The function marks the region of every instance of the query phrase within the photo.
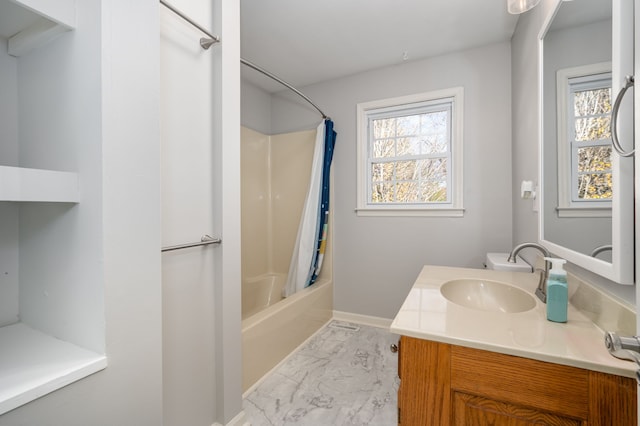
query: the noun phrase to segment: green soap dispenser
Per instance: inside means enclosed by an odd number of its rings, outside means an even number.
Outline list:
[[[545,258],[545,260],[551,262],[552,266],[547,281],[547,320],[555,322],[567,322],[568,296],[568,291],[567,276],[566,272],[563,268],[563,265],[567,260],[555,258]]]

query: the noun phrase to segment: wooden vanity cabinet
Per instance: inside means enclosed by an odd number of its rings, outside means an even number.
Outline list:
[[[404,426],[443,426],[450,425],[463,426],[506,425],[510,426],[531,425],[573,425],[614,426],[637,425],[636,402],[637,385],[634,379],[514,356],[402,336],[400,341],[398,371],[400,382],[398,393],[398,424]]]

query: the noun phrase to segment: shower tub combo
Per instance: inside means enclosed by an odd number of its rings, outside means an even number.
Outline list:
[[[242,128],[242,322],[243,356],[243,391],[246,391],[333,317],[333,299],[331,236],[329,240],[322,271],[317,281],[313,285],[286,298],[282,298],[282,289],[285,284],[308,184],[316,130],[267,136],[246,128]]]

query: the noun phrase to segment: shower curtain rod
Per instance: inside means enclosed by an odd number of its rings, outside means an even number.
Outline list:
[[[255,70],[286,87],[301,97],[311,105],[322,115],[323,119],[330,119],[312,100],[290,84],[268,71],[247,60],[240,58],[241,63]],[[214,44],[220,42],[220,39],[212,34],[186,15],[164,0],[159,0],[160,4],[166,7],[171,11],[209,37],[207,38],[201,38],[200,43],[201,47],[206,50]]]
[[[329,119],[329,117],[309,98],[300,91],[285,81],[281,79],[275,75],[252,63],[240,57],[240,62],[245,65],[257,71],[279,83],[291,90],[305,100],[310,104],[322,115],[323,119]]]

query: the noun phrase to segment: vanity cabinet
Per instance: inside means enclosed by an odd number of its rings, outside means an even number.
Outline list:
[[[403,426],[486,425],[507,425],[511,426],[535,424],[556,425],[577,425],[620,426],[637,424],[636,403],[637,384],[634,379],[572,367],[476,349],[402,336],[400,341],[398,372],[400,379],[398,394],[398,424]]]

